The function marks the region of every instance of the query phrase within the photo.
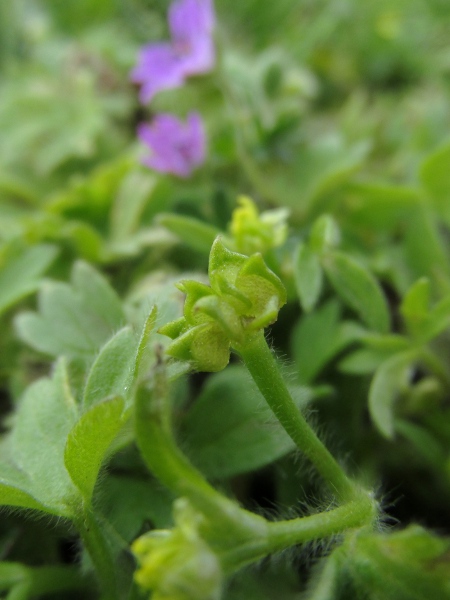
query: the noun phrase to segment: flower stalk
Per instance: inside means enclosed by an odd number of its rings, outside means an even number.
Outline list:
[[[243,360],[252,377],[272,410],[286,431],[301,451],[314,465],[339,501],[345,502],[354,498],[357,493],[355,483],[350,480],[338,463],[314,432],[296,406],[281,375],[277,364],[268,346],[262,331],[247,342],[235,348]]]

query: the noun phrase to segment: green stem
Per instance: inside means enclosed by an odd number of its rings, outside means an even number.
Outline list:
[[[80,519],[75,523],[85,546],[94,565],[99,581],[101,588],[103,600],[118,600],[119,596],[116,575],[116,567],[111,548],[98,523],[91,509],[87,508]]]
[[[286,431],[299,448],[314,465],[341,502],[354,499],[357,494],[357,489],[355,485],[348,477],[335,459],[315,434],[295,404],[282,377],[273,355],[264,337],[264,333],[260,332],[247,343],[235,348],[239,353],[256,384],[274,413]]]
[[[190,462],[178,447],[173,437],[168,417],[169,409],[169,397],[163,364],[155,366],[152,389],[138,389],[135,405],[135,422],[137,442],[145,461],[150,469],[158,479],[179,496],[187,497],[197,509],[207,517],[218,536],[233,543],[237,540],[246,540],[265,533],[265,520],[259,516],[240,508],[237,504],[224,496],[207,482],[203,476]]]
[[[376,503],[366,494],[358,499],[347,503],[337,508],[309,516],[290,520],[267,523],[268,533],[266,540],[255,540],[251,543],[239,546],[221,556],[221,561],[225,571],[232,572],[246,565],[261,559],[270,554],[284,549],[291,546],[329,537],[343,532],[349,529],[370,525],[377,515]]]

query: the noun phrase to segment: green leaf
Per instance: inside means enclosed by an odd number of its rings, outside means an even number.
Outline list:
[[[420,173],[422,183],[429,196],[432,200],[434,204],[448,224],[450,224],[450,173],[449,169],[450,159],[450,143],[447,143],[429,156],[423,163]]]
[[[359,592],[365,597],[383,598],[383,600],[427,600],[432,599],[449,600],[450,596],[449,558],[450,540],[431,533],[417,525],[411,525],[405,529],[391,533],[362,534],[351,540],[352,544],[347,547],[347,565]]]
[[[87,379],[83,400],[83,404],[86,409],[110,396],[118,395],[128,397],[133,380],[136,358],[137,345],[138,341],[130,327],[125,327],[115,334],[103,347],[92,366]]]
[[[417,452],[430,464],[435,468],[441,469],[445,469],[446,454],[445,450],[433,434],[423,427],[408,421],[399,418],[395,423],[395,428],[397,432],[411,442],[414,446]]]
[[[0,590],[3,591],[27,579],[29,574],[26,566],[20,563],[10,562],[0,562]]]
[[[360,183],[350,182],[346,189],[346,195],[349,199],[348,203],[351,213],[348,218],[356,227],[362,229],[367,227],[372,230],[381,230],[385,233],[398,228],[398,223],[408,218],[412,211],[417,210],[417,205],[420,200],[419,190],[401,186],[391,186],[369,183]]]
[[[8,439],[9,463],[1,467],[0,476],[4,483],[3,490],[3,502],[33,508],[39,508],[53,514],[71,517],[73,504],[78,495],[64,465],[64,452],[67,436],[77,418],[77,410],[68,385],[65,363],[60,360],[51,379],[44,378],[31,385],[20,402],[13,429]]]
[[[296,287],[302,308],[307,312],[311,311],[315,306],[319,298],[323,284],[323,273],[319,258],[316,253],[309,249],[308,245],[300,243],[298,247],[294,260],[294,275]]]
[[[278,164],[273,162],[265,166],[262,185],[267,197],[272,201],[292,209],[293,218],[304,218],[306,214],[320,214],[330,193],[341,187],[359,169],[368,150],[368,145],[364,142],[349,147],[339,135],[322,136],[312,144],[298,146],[295,151],[295,159],[291,161],[287,169],[285,163]]]
[[[150,368],[155,359],[155,351],[150,342],[151,336],[155,331],[156,323],[158,315],[156,305],[154,305],[147,318],[145,321],[138,344],[135,360],[134,371],[134,377],[137,378],[144,375]]]
[[[400,310],[411,333],[415,336],[420,338],[424,341],[429,341],[436,337],[450,326],[450,295],[446,296],[430,310],[430,297],[431,293],[429,280],[426,278],[421,278],[409,289],[403,300]]]
[[[373,373],[386,358],[386,354],[382,352],[371,349],[358,349],[350,354],[340,361],[338,367],[341,372],[354,375],[361,375]]]
[[[415,282],[408,291],[405,296],[400,307],[400,311],[406,322],[407,327],[413,334],[418,335],[423,332],[423,326],[427,319],[429,313],[430,297],[430,283],[428,279],[424,277]]]
[[[444,237],[441,232],[441,228],[436,216],[424,202],[416,205],[416,208],[408,213],[408,218],[404,221],[405,226],[403,250],[404,256],[412,277],[412,282],[422,277],[429,277],[433,290],[450,292],[450,263]]]
[[[377,281],[369,271],[348,255],[334,251],[326,254],[322,260],[322,264],[331,283],[342,300],[352,308],[371,329],[384,333],[389,330],[390,317],[387,302]]]
[[[57,249],[53,246],[41,244],[17,251],[12,248],[0,255],[0,314],[20,300],[33,292],[38,288],[40,276],[43,274],[54,259],[57,253]]]
[[[135,478],[130,474],[126,475],[110,475],[102,481],[99,493],[103,513],[110,523],[123,538],[131,542],[141,532],[143,523],[149,523],[157,529],[167,528],[172,522],[172,506],[173,496],[155,480],[147,480]]]
[[[86,502],[90,502],[99,471],[107,453],[109,447],[120,430],[123,423],[121,418],[124,407],[124,400],[120,397],[115,397],[95,405],[83,415],[69,433],[64,453],[64,462],[71,479],[81,492]]]
[[[194,218],[181,215],[180,214],[159,214],[157,221],[179,237],[184,243],[196,250],[209,254],[213,243],[216,237],[222,232],[217,228]]]
[[[340,230],[334,218],[328,214],[324,214],[315,220],[310,233],[309,246],[312,251],[320,254],[338,245],[340,240]]]
[[[308,589],[308,600],[334,600],[338,597],[336,593],[338,586],[339,575],[342,570],[340,562],[342,555],[342,553],[339,548],[326,557],[322,559],[318,566],[323,568],[319,571],[309,584]]]
[[[244,368],[239,366],[230,366],[229,368],[210,377],[195,404],[182,423],[182,439],[193,462],[206,475],[213,478],[223,478],[261,468],[293,450],[294,444],[275,419],[256,386]],[[299,403],[304,403],[312,397],[309,389],[301,388],[299,393],[301,398]]]
[[[382,435],[389,439],[393,438],[394,434],[394,404],[397,397],[401,391],[405,389],[409,382],[409,378],[412,364],[417,357],[417,351],[406,351],[393,356],[383,363],[378,369],[372,381],[369,393],[369,408],[370,414],[375,425]]]
[[[313,381],[328,362],[347,346],[361,337],[363,331],[356,324],[349,322],[340,322],[340,307],[337,301],[332,300],[313,312],[303,316],[293,330],[292,341],[292,348],[294,360],[296,364],[299,378],[302,383],[309,383]]]
[[[433,307],[429,315],[429,318],[423,333],[427,340],[431,340],[440,334],[450,326],[450,295],[447,295]]]
[[[9,464],[0,463],[0,505],[5,506],[13,506],[25,508],[41,510],[47,512],[54,512],[48,509],[48,507],[38,501],[29,493],[23,490],[32,488],[32,484],[24,474],[17,470]]]
[[[42,286],[38,299],[38,313],[29,312],[20,314],[15,322],[18,333],[22,340],[34,348],[52,356],[62,355],[90,360],[102,345],[126,320],[118,297],[103,277],[89,265],[80,261],[74,265],[70,285],[57,282],[49,282]]]
[[[121,184],[113,205],[111,213],[111,228],[110,226],[111,237],[115,242],[125,240],[135,232],[139,227],[142,214],[158,182],[158,177],[151,173],[140,170],[131,172],[126,175]]]

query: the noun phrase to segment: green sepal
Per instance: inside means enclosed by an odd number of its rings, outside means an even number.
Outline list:
[[[230,341],[220,327],[214,323],[206,323],[190,328],[174,340],[168,347],[166,351],[168,355],[181,360],[191,362],[196,369],[200,371],[213,372],[222,370],[229,363],[230,349]]]
[[[197,325],[210,320],[205,314],[200,311],[196,310],[196,305],[199,300],[214,296],[214,292],[210,286],[193,280],[184,280],[175,285],[179,290],[186,294],[184,309],[184,315],[188,323],[192,325]]]
[[[174,340],[179,337],[186,328],[187,324],[187,321],[185,317],[181,317],[177,319],[166,324],[162,326],[158,329],[158,333],[169,337]]]
[[[205,327],[205,325],[199,325],[199,326],[188,328],[185,332],[181,333],[173,338],[173,342],[167,347],[166,352],[168,355],[183,361],[192,361],[191,348],[192,342],[197,332]],[[164,329],[170,326],[177,322],[173,322],[165,326]],[[168,335],[168,334],[160,330],[164,335]]]
[[[287,298],[286,291],[280,279],[268,268],[263,259],[261,254],[257,253],[248,258],[238,273],[236,280],[236,287],[246,295],[252,302],[252,316],[255,316],[265,309],[270,299],[275,295],[278,300],[278,310],[286,303]]]
[[[257,331],[266,327],[270,325],[276,321],[278,316],[279,308],[279,300],[277,296],[272,296],[267,303],[265,309],[255,318],[250,321],[246,327],[247,330],[253,331]]]
[[[219,326],[215,324],[207,325],[199,332],[192,341],[191,352],[194,366],[198,371],[213,372],[220,371],[228,365],[230,357],[230,340]]]
[[[197,302],[196,307],[199,313],[203,314],[217,322],[230,339],[242,342],[243,330],[241,321],[238,315],[232,306],[227,302],[214,295],[212,296],[204,297]]]
[[[225,279],[234,285],[239,269],[246,263],[247,257],[241,254],[228,250],[223,243],[221,236],[217,236],[212,246],[209,259],[208,273],[212,288],[215,292],[220,294],[220,288],[219,279]]]
[[[219,290],[220,295],[224,296],[228,296],[227,300],[234,305],[237,310],[243,309],[247,309],[251,308],[252,304],[248,297],[221,275],[217,273],[217,283]]]

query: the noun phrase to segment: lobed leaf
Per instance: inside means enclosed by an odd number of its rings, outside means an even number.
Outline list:
[[[86,263],[79,261],[73,266],[71,284],[48,282],[42,288],[38,298],[38,313],[29,312],[20,314],[15,323],[19,336],[32,347],[51,356],[64,356],[90,360],[99,348],[123,323],[125,319],[120,300],[104,278],[99,273]]]
[[[77,410],[68,385],[66,369],[64,361],[60,360],[51,379],[45,378],[37,381],[29,387],[20,403],[13,428],[8,441],[9,459],[7,464],[2,466],[0,470],[3,486],[2,502],[30,508],[38,508],[47,512],[63,516],[71,516],[73,503],[78,494],[65,468],[63,456],[67,436],[77,418]]]

